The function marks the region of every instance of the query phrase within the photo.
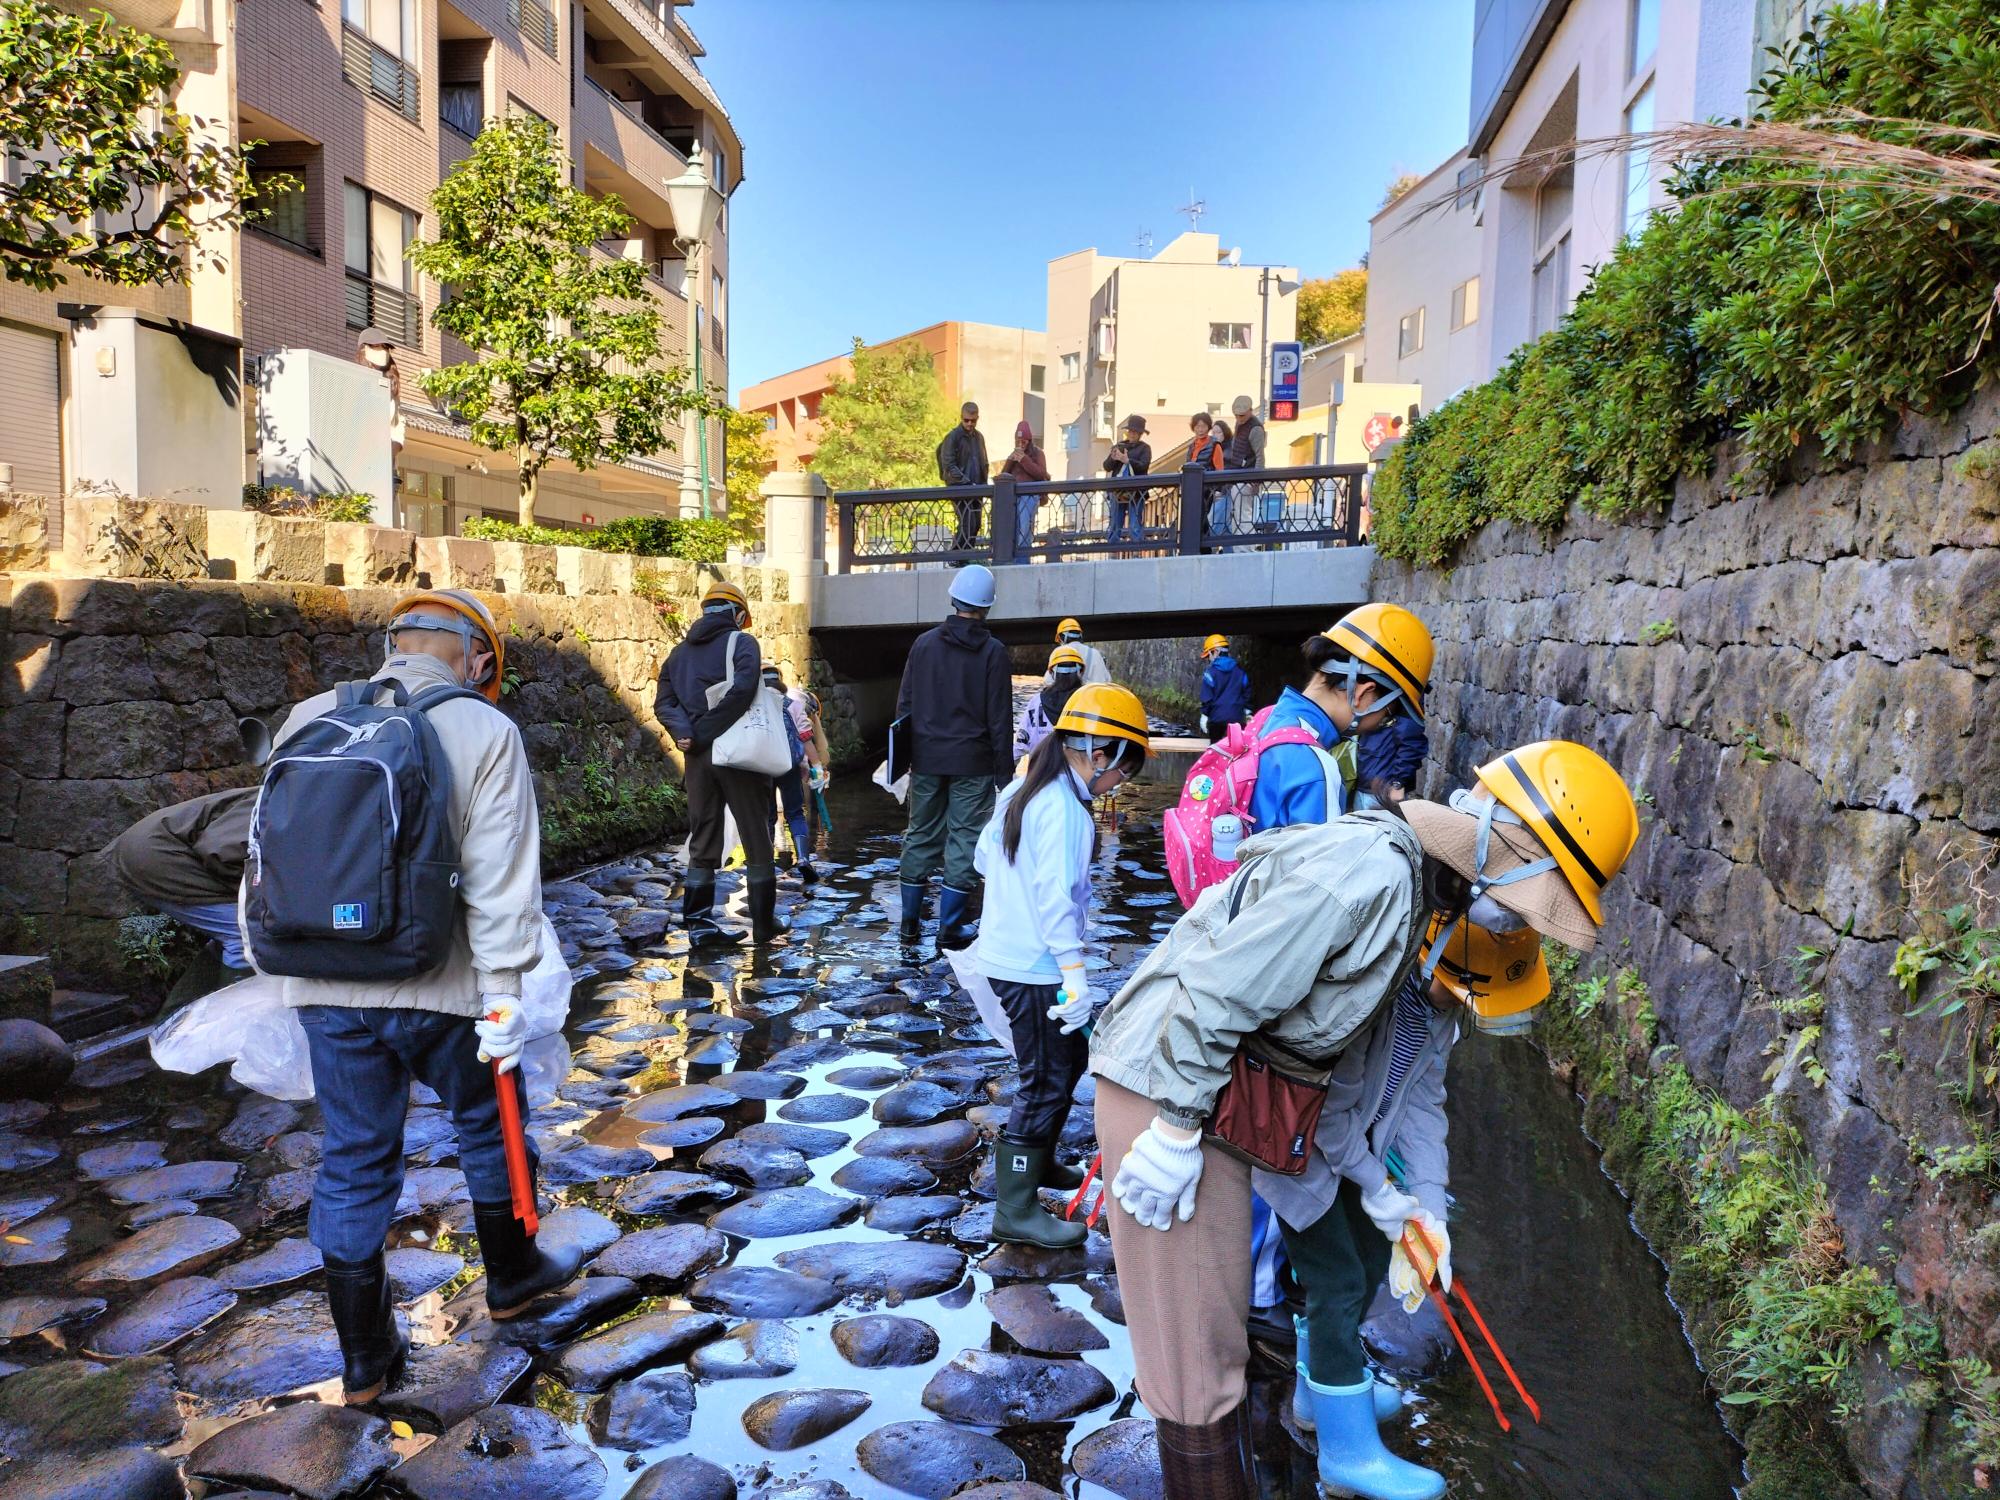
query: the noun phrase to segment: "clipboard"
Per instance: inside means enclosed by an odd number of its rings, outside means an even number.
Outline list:
[[[914,738],[910,716],[906,714],[894,720],[889,727],[887,760],[889,769],[889,780],[894,783],[910,773]]]

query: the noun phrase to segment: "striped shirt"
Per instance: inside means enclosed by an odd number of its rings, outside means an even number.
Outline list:
[[[1399,992],[1395,1008],[1391,1058],[1381,1103],[1370,1124],[1371,1129],[1386,1115],[1417,1057],[1427,1036],[1432,1010],[1419,977],[1414,971]]]

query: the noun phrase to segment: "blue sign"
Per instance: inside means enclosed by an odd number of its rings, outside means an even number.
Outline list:
[[[1270,351],[1270,393],[1273,404],[1282,401],[1296,403],[1299,398],[1299,386],[1303,360],[1303,345],[1298,342],[1280,342],[1272,345]]]

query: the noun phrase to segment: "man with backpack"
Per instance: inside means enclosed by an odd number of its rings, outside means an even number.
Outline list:
[[[1200,690],[1201,728],[1212,744],[1221,740],[1232,725],[1244,722],[1249,712],[1251,686],[1248,675],[1231,654],[1227,639],[1218,633],[1204,639],[1202,652],[1205,663]]]
[[[408,1344],[394,1324],[383,1250],[403,1181],[402,1137],[412,1078],[436,1091],[454,1122],[485,1268],[488,1311],[504,1320],[576,1275],[579,1250],[544,1251],[513,1212],[498,1088],[510,1088],[523,1115],[527,1104],[516,1067],[528,1036],[520,1001],[523,975],[539,961],[542,937],[538,819],[534,785],[519,731],[498,709],[504,645],[490,612],[468,591],[415,592],[398,603],[387,628],[385,665],[367,683],[349,683],[300,703],[280,730],[252,821],[242,898],[244,931],[257,969],[279,975],[306,1034],[325,1133],[308,1228],[323,1257],[330,1310],[342,1350],[344,1401],[353,1406],[374,1400],[402,1367]]]

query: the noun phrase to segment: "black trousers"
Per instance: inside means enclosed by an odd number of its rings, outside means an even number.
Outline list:
[[[1057,985],[1022,984],[996,979],[989,982],[1009,1019],[1019,1071],[1019,1086],[1006,1131],[1011,1137],[1033,1144],[1053,1144],[1061,1134],[1071,1108],[1072,1094],[1088,1065],[1088,1042],[1082,1029],[1064,1036],[1059,1022],[1046,1015],[1060,993]]]
[[[1228,730],[1235,721],[1227,721],[1216,719],[1210,719],[1207,733],[1210,744],[1216,743],[1223,739]]]
[[[773,779],[760,773],[713,765],[710,746],[701,746],[687,752],[684,759],[684,782],[688,798],[691,836],[689,860],[691,868],[716,869],[722,860],[725,810],[733,816],[749,869],[769,869],[774,864],[770,813],[774,797]]]

